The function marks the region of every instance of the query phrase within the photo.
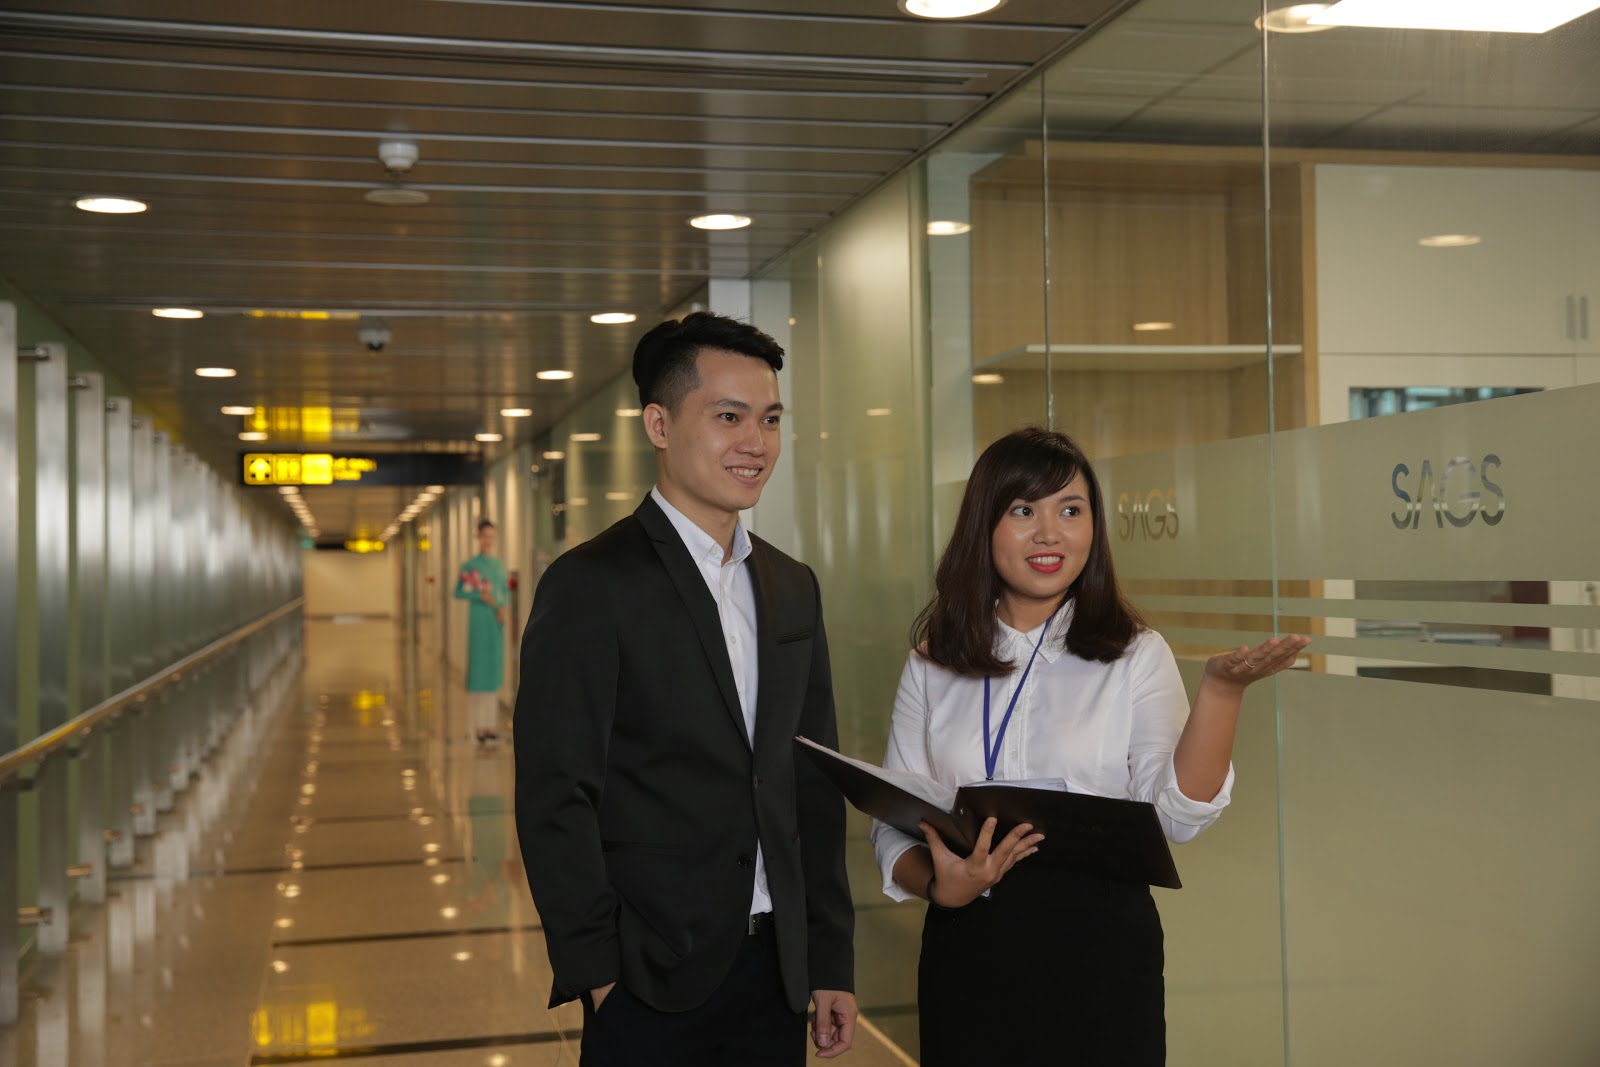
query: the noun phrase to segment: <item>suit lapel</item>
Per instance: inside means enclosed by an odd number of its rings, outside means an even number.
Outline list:
[[[653,498],[647,497],[636,513],[677,591],[701,643],[724,703],[741,737],[748,741],[748,734],[734,679],[716,602],[681,537]],[[764,641],[766,627],[761,626]]]
[[[754,748],[758,753],[766,751],[773,742],[786,743],[788,731],[778,714],[772,695],[778,691],[784,680],[777,677],[777,629],[775,619],[776,580],[773,574],[767,548],[761,541],[753,540],[750,560],[757,610],[758,632],[758,690]]]

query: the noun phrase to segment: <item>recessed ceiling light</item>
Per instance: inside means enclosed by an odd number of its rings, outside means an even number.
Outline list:
[[[624,491],[609,491],[605,494],[607,500],[615,502],[628,501],[632,499],[632,494]]]
[[[290,966],[286,961],[280,960],[276,960],[272,962],[272,967],[275,973],[282,974],[290,970]]]
[[[949,220],[928,221],[925,232],[930,236],[950,236],[968,233],[972,228],[970,223]]]
[[[567,370],[547,370],[538,372],[537,371],[536,378],[544,381],[563,381],[572,379],[575,375],[573,371]]]
[[[268,440],[268,433],[259,431],[246,431],[238,434],[238,439],[242,441],[249,441],[256,442]]]
[[[573,433],[569,438],[572,442],[581,443],[590,443],[602,441],[602,434],[595,432]]]
[[[254,415],[256,409],[252,406],[234,405],[227,405],[220,409],[222,414],[230,416],[241,416],[241,417]]]
[[[590,322],[598,324],[625,324],[637,321],[637,314],[622,312],[612,312],[595,314],[590,316]]]
[[[1255,20],[1255,28],[1278,33],[1315,33],[1334,28],[1334,26],[1314,24],[1310,21],[1333,5],[1327,3],[1308,3],[1291,5],[1269,11]]]
[[[892,414],[892,409],[888,408],[873,408],[866,411],[866,415],[870,417],[882,417]]]
[[[988,385],[999,384],[1003,384],[1005,380],[1003,375],[998,373],[979,373],[971,376],[971,381],[976,384]]]
[[[154,308],[151,313],[156,317],[171,319],[181,319],[190,320],[203,318],[205,313],[201,310],[186,308]]]
[[[1175,324],[1171,322],[1159,321],[1146,321],[1132,324],[1132,329],[1137,332],[1165,332],[1175,329]]]
[[[568,506],[573,507],[579,507],[588,506],[589,502],[588,498],[584,497],[572,497],[567,502]]]
[[[400,187],[382,187],[369,190],[365,193],[365,198],[368,202],[384,206],[418,206],[430,202],[428,194],[419,189]]]
[[[496,443],[503,440],[503,435],[498,433],[484,432],[475,435],[475,440],[482,443]]]
[[[445,487],[441,485],[431,485],[426,487],[427,492],[435,494],[441,494],[445,491]]]
[[[443,918],[450,919],[454,919],[458,917],[459,911],[455,906],[448,906],[440,909],[440,914]]]
[[[1478,235],[1458,234],[1442,234],[1421,238],[1418,242],[1422,247],[1437,248],[1454,248],[1475,246],[1482,243],[1482,237]]]
[[[206,378],[231,378],[236,376],[237,372],[234,368],[214,367],[202,367],[195,370],[195,375]]]
[[[564,451],[546,451],[542,453],[542,458],[548,461],[556,461],[564,459],[566,455]]]
[[[531,408],[520,407],[522,408],[504,408],[500,410],[500,416],[508,418],[523,418],[531,416],[533,413]]]
[[[1514,4],[1497,0],[1341,0],[1311,19],[1314,24],[1329,26],[1353,26],[1398,29],[1450,30],[1478,32],[1543,33],[1600,7],[1600,0],[1522,0]]]
[[[642,409],[634,408],[618,408],[615,412],[616,416],[620,418],[633,418],[642,416]]]
[[[454,952],[453,959],[458,962],[466,962],[472,960],[472,952],[463,950],[455,953]]]
[[[903,11],[914,16],[932,19],[954,19],[970,17],[991,11],[1001,6],[1004,0],[900,0],[900,6]]]
[[[689,220],[690,225],[699,229],[717,231],[741,229],[752,225],[752,219],[747,216],[732,214],[710,214],[693,218]]]
[[[78,199],[75,203],[76,208],[89,212],[112,214],[134,214],[146,211],[149,207],[145,202],[127,198],[90,196]]]

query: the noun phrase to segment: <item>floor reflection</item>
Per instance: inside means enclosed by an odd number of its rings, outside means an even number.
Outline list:
[[[113,873],[105,906],[75,911],[73,944],[64,958],[25,961],[27,997],[19,1025],[0,1030],[0,1062],[23,1067],[296,1063],[350,1057],[372,1064],[576,1067],[582,1012],[574,1005],[545,1009],[550,980],[539,921],[527,893],[510,808],[513,785],[510,743],[482,746],[472,739],[465,693],[433,664],[403,658],[404,642],[387,622],[308,623],[304,671],[283,675],[253,704],[138,849],[134,866]],[[904,997],[904,967],[882,967],[879,946],[912,937],[918,916],[863,910],[862,971],[883,1005]],[[850,1061],[864,1067],[913,1062],[865,1033]],[[905,1023],[892,1009],[880,1020],[886,1030]]]

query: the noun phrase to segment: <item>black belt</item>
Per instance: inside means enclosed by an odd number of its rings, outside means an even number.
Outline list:
[[[747,935],[752,936],[765,933],[773,927],[773,916],[771,912],[764,912],[748,916]]]

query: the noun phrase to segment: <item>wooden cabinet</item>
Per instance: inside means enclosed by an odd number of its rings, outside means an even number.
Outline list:
[[[1580,235],[1578,179],[1594,176],[1560,169],[1317,164],[1315,171],[1319,348],[1323,354],[1533,355],[1574,353],[1578,341],[1573,326],[1579,244],[1600,245],[1600,232]],[[1474,243],[1440,241],[1453,235]],[[1587,223],[1593,230],[1598,208]]]

